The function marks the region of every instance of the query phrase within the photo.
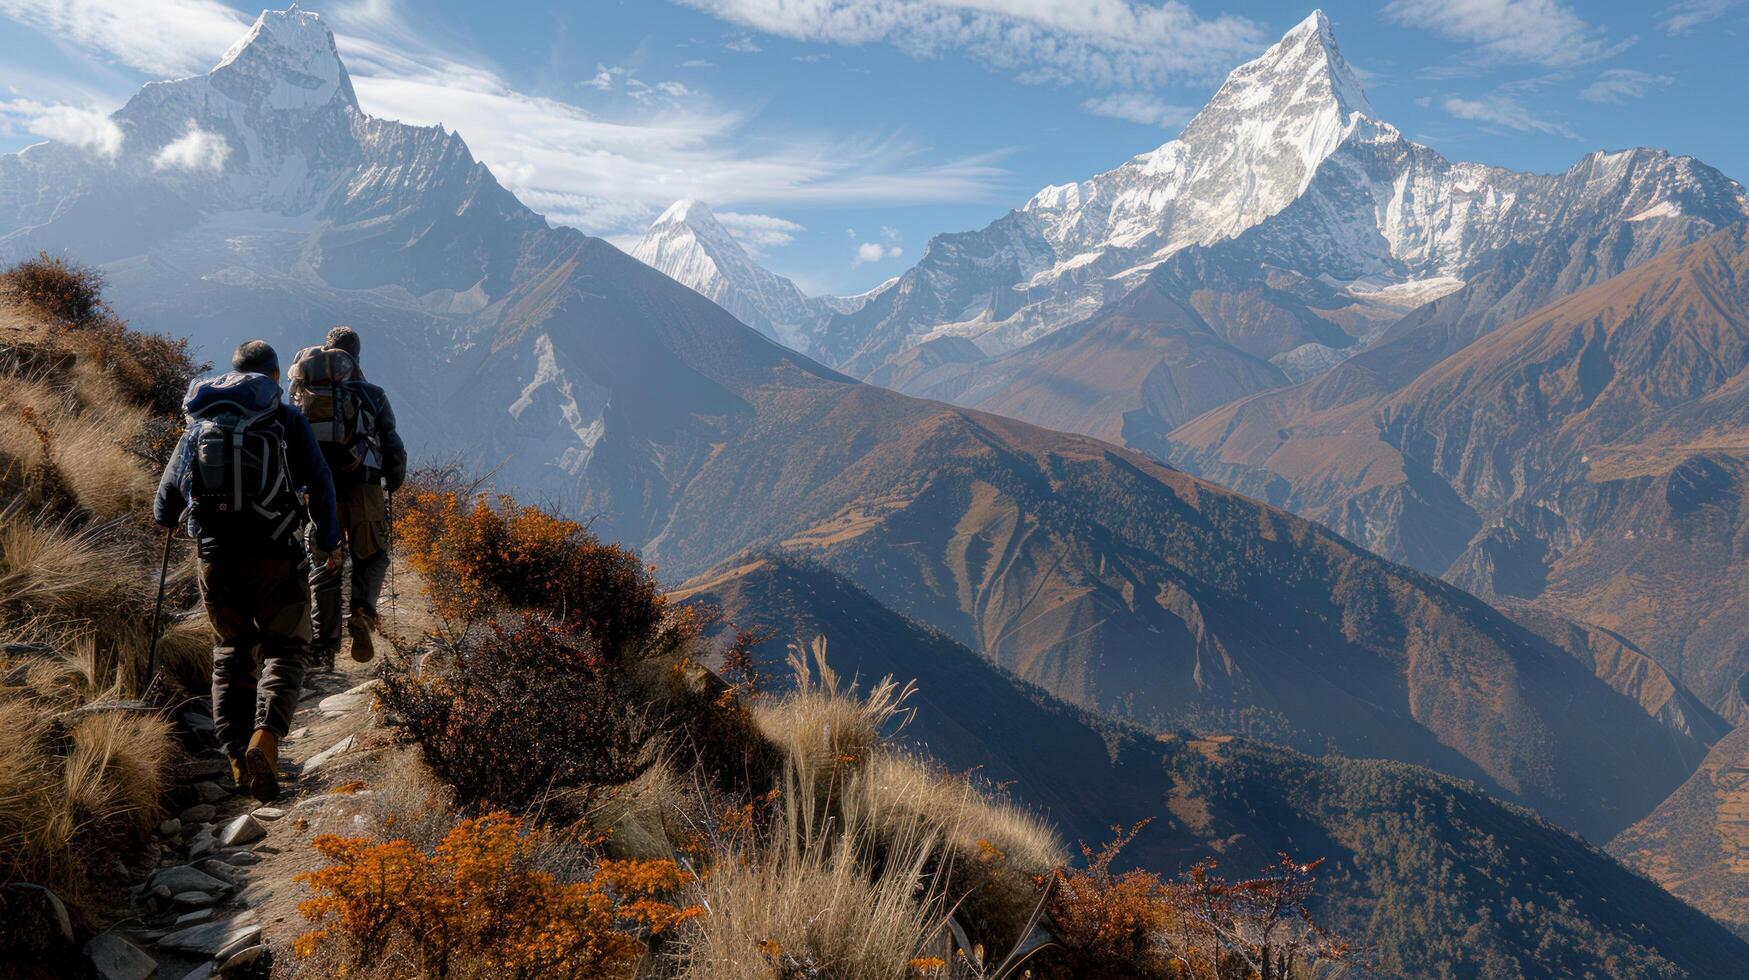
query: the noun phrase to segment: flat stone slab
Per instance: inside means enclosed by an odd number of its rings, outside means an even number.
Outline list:
[[[358,744],[355,736],[349,735],[333,745],[314,756],[304,763],[301,771],[305,774],[314,773],[338,756],[353,749]]]
[[[269,806],[262,806],[252,811],[250,815],[258,820],[265,821],[271,821],[279,819],[285,815],[286,811],[280,808]]]
[[[216,808],[210,803],[200,803],[186,809],[178,816],[184,823],[195,824],[210,822],[216,817]]]
[[[194,909],[210,907],[216,903],[217,899],[214,894],[203,891],[187,891],[174,894],[172,898],[173,903],[182,908]]]
[[[219,953],[238,943],[238,950],[257,943],[262,931],[261,926],[254,924],[241,924],[233,920],[204,923],[170,933],[157,941],[158,946],[215,959]]]
[[[95,937],[84,947],[84,951],[91,960],[98,976],[104,980],[145,980],[156,972],[158,965],[153,958],[120,936],[106,932]]]
[[[152,889],[166,888],[172,895],[189,892],[205,892],[211,894],[221,894],[233,887],[227,882],[207,874],[192,866],[182,865],[159,870],[152,874],[148,880],[148,887]]]

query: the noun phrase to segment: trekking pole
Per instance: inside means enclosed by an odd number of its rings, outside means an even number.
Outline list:
[[[398,636],[398,594],[395,575],[394,520],[393,498],[395,491],[390,490],[387,499],[388,533],[387,547],[388,551],[389,605],[391,612],[391,625]]]
[[[147,689],[156,677],[157,652],[162,609],[165,597],[168,569],[175,527],[166,529],[157,594],[149,635],[150,635],[147,667],[145,681]]]

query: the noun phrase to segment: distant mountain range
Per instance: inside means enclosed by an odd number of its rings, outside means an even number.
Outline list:
[[[950,767],[1004,787],[1015,799],[1048,810],[1069,840],[1097,845],[1111,837],[1112,825],[1153,818],[1122,859],[1147,867],[1179,867],[1213,857],[1222,873],[1238,877],[1288,855],[1325,855],[1317,913],[1337,933],[1356,940],[1361,974],[1418,978],[1438,976],[1597,977],[1730,976],[1749,948],[1719,926],[1592,848],[1522,809],[1491,800],[1470,784],[1397,763],[1308,756],[1244,738],[1157,736],[1077,710],[996,668],[949,637],[901,617],[825,567],[789,556],[761,555],[702,575],[679,594],[687,601],[715,603],[742,625],[765,627],[778,637],[754,652],[769,682],[782,683],[784,643],[824,634],[836,669],[870,682],[886,674],[918,680],[914,717],[899,734]],[[1714,880],[1730,881],[1726,863]]]
[[[1416,883],[1441,881],[1487,907],[1497,949],[1527,939],[1511,903],[1580,904],[1584,942],[1562,939],[1536,976],[1592,969],[1580,948],[1619,948],[1629,975],[1670,975],[1660,963],[1725,963],[1740,947],[1580,842],[1482,794],[1504,795],[1600,842],[1647,815],[1694,772],[1723,729],[1649,647],[1593,627],[1506,614],[1450,584],[1378,557],[1315,524],[1148,458],[1184,443],[1169,411],[1111,433],[1136,449],[868,385],[771,339],[800,330],[817,353],[845,365],[873,363],[876,344],[839,356],[847,320],[888,321],[921,288],[918,270],[819,327],[790,314],[833,307],[742,267],[703,208],[679,207],[654,237],[648,257],[699,273],[686,286],[604,242],[548,223],[503,189],[454,134],[364,116],[321,20],[296,10],[267,13],[209,75],[148,85],[114,117],[125,138],[113,158],[51,142],[0,159],[0,253],[58,249],[103,265],[115,304],[139,326],[189,334],[216,353],[257,332],[289,349],[347,321],[365,336],[364,368],[391,389],[416,449],[458,454],[522,495],[594,519],[596,533],[639,549],[672,582],[756,564],[773,551],[789,553],[873,605],[863,621],[923,623],[941,651],[957,645],[1063,700],[1163,735],[1172,778],[1221,805],[1202,821],[1193,800],[1168,813],[1200,834],[1154,856],[1172,861],[1227,838],[1256,811],[1283,824],[1257,837],[1260,853],[1286,837],[1355,854],[1354,922],[1387,903],[1445,901]],[[1185,170],[1183,188],[1206,188],[1236,214],[1139,197],[1092,209],[1093,190],[1062,191],[1016,217],[1067,241],[1157,224],[1135,247],[1177,250],[1092,321],[1108,337],[1166,352],[1236,349],[1262,384],[1288,376],[1259,328],[1251,354],[1234,345],[1257,310],[1276,309],[1315,343],[1384,336],[1313,384],[1324,384],[1397,337],[1437,339],[1414,350],[1455,349],[1474,319],[1375,315],[1392,303],[1306,276],[1256,280],[1259,259],[1206,254],[1199,242],[1279,244],[1265,232],[1340,166],[1363,103],[1317,16],[1235,78],[1231,106],[1295,104],[1277,124],[1291,145],[1271,150],[1235,110],[1223,126],[1236,157]],[[1631,222],[1599,216],[1574,238],[1548,231],[1490,253],[1436,309],[1538,307],[1558,292],[1691,243],[1710,248],[1709,179],[1698,166],[1653,154],[1592,161],[1631,200],[1679,201],[1678,212]],[[1120,819],[1162,802],[1156,787],[1120,794],[1101,776],[997,756],[1077,828],[1096,820],[1105,793]],[[1082,300],[1066,269],[1010,325],[1015,343],[1056,344],[1094,328],[1034,330]],[[935,371],[987,359],[983,337],[948,335],[895,352],[934,350],[910,366]],[[998,740],[951,713],[934,737],[966,759]],[[1224,739],[1226,734],[1437,769],[1470,784],[1394,763],[1352,763]],[[1398,858],[1375,835],[1413,810],[1443,829],[1411,833]],[[1704,514],[1718,513],[1721,482],[1695,470],[1682,484]],[[1259,167],[1280,178],[1248,190],[1223,180],[1221,168]],[[1524,872],[1532,851],[1556,855],[1578,878]],[[1511,228],[1555,206],[1501,207],[1483,209]],[[1425,976],[1426,951],[1402,948],[1394,973]],[[1317,303],[1341,294],[1365,315],[1331,319]],[[709,298],[721,297],[768,321],[756,331]],[[1180,296],[1204,269],[1227,289]],[[1529,843],[1503,857],[1484,840],[1492,832]],[[887,653],[897,671],[922,668],[910,649]],[[985,246],[967,238],[950,250],[973,264]],[[197,133],[206,156],[165,150]],[[1157,343],[1150,325],[1171,321],[1174,339]],[[979,673],[987,696],[1012,697]]]

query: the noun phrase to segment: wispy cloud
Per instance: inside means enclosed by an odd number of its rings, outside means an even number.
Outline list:
[[[1120,92],[1084,101],[1081,108],[1095,115],[1128,121],[1143,125],[1170,129],[1180,126],[1194,116],[1194,110],[1169,103],[1149,93]]]
[[[1634,42],[1634,37],[1612,42],[1605,29],[1588,22],[1559,0],[1393,0],[1384,7],[1385,16],[1401,25],[1429,30],[1449,38],[1477,46],[1477,53],[1483,60],[1540,64],[1555,67],[1572,66],[1612,56]]]
[[[1670,34],[1680,34],[1700,25],[1720,18],[1744,4],[1747,0],[1680,0],[1662,11],[1661,28]]]
[[[1617,104],[1639,100],[1655,89],[1670,85],[1674,80],[1673,76],[1651,73],[1633,69],[1610,69],[1603,72],[1580,92],[1580,97],[1588,101],[1611,104]]]
[[[1538,115],[1513,96],[1497,92],[1476,98],[1448,96],[1440,101],[1441,107],[1454,117],[1519,132],[1538,132],[1570,139],[1579,139],[1578,135],[1569,127],[1562,123],[1544,118]]]
[[[757,249],[777,248],[792,244],[797,236],[805,231],[805,227],[798,223],[774,216],[754,213],[718,212],[714,214],[720,224],[738,241],[747,246]]]
[[[230,145],[223,136],[205,131],[191,122],[182,136],[162,147],[153,159],[154,168],[161,170],[178,170],[191,172],[216,174],[222,171],[231,151]]]
[[[39,102],[26,99],[0,101],[0,132],[16,129],[33,135],[67,144],[113,160],[118,154],[124,142],[124,133],[104,111],[88,107]]]
[[[235,10],[213,0],[158,0],[152,3],[117,2],[113,0],[0,0],[0,14],[38,29],[44,33],[101,52],[120,63],[159,77],[182,76],[208,69],[251,23]]]
[[[1152,3],[1130,0],[678,0],[731,23],[760,32],[798,40],[854,45],[886,42],[921,58],[961,50],[990,66],[1036,80],[1091,82],[1105,86],[1139,87],[1172,79],[1201,79],[1217,75],[1263,48],[1267,38],[1251,20],[1226,14],[1205,20],[1179,0]]]
[[[1000,200],[1008,175],[994,153],[944,161],[933,159],[927,148],[894,138],[833,132],[755,132],[749,112],[716,104],[707,94],[677,82],[642,83],[602,67],[637,102],[597,109],[517,90],[484,57],[435,40],[413,27],[393,0],[367,0],[335,8],[331,23],[365,112],[420,125],[442,124],[459,132],[479,158],[528,204],[556,221],[604,236],[636,232],[677,197],[691,196],[734,209]],[[246,18],[211,0],[160,0],[151,6],[130,0],[0,0],[0,15],[68,39],[99,58],[162,77],[204,72],[248,29]],[[120,132],[102,113],[33,104],[0,109],[12,123],[36,133],[112,154],[120,147]]]

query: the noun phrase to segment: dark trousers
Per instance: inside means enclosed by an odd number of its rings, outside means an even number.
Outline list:
[[[384,491],[380,484],[367,483],[337,486],[339,519],[345,536],[341,555],[350,557],[350,612],[362,611],[374,618],[388,567],[388,527]],[[309,581],[314,603],[314,644],[317,649],[339,647],[344,623],[341,612],[344,568],[327,569],[323,563],[313,562]]]
[[[227,752],[240,757],[255,729],[266,728],[283,737],[287,732],[299,698],[311,640],[310,600],[300,559],[289,557],[251,557],[202,560],[198,576],[203,602],[215,635],[212,693],[217,737]],[[259,676],[254,657],[260,652]]]

